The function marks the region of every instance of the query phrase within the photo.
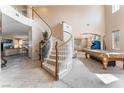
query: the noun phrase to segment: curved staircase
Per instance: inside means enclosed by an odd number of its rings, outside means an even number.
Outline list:
[[[48,58],[42,63],[42,67],[46,70],[53,76],[54,76],[56,80],[57,80],[64,77],[71,69],[73,67],[71,66],[72,62],[71,44],[69,43],[71,43],[72,35],[70,33],[66,32],[63,32],[69,34],[70,36],[67,41],[62,41],[64,42],[60,41],[57,41],[53,40],[55,44],[53,44],[52,49],[50,53]]]
[[[55,77],[56,81],[57,80],[64,77],[71,69],[72,67],[72,49],[73,51],[72,46],[72,34],[68,32],[70,31],[64,31],[63,29],[63,37],[64,35],[63,39],[62,41],[58,39],[52,35],[55,32],[52,32],[52,30],[50,26],[46,21],[42,19],[34,8],[32,8],[32,11],[36,14],[37,14],[40,19],[47,25],[50,30],[50,33],[48,39],[45,43],[44,45],[40,45],[40,49],[42,49],[48,42],[49,40],[51,44],[51,45],[48,55],[49,56],[42,61],[41,62],[41,67],[51,74],[51,75]],[[62,26],[64,23],[65,22],[62,22]],[[64,38],[65,36],[66,38],[65,40]]]

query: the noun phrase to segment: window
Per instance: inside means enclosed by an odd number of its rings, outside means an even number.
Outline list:
[[[119,10],[120,9],[120,5],[112,5],[112,13],[113,13]]]
[[[118,29],[117,31],[113,31],[112,34],[112,48],[115,49],[120,49],[120,31]]]

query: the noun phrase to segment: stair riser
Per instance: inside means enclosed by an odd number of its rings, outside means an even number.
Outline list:
[[[51,59],[56,59],[56,56],[50,56]]]
[[[59,79],[64,77],[72,69],[69,67],[70,69],[67,69],[67,66],[66,65],[62,65],[58,67],[61,67],[59,68],[59,73],[58,72]],[[43,66],[42,66],[49,74],[51,74],[52,76],[55,77],[55,69],[52,69],[52,70],[47,66],[43,64]],[[65,70],[65,71],[64,70]],[[64,71],[64,72],[63,71]]]
[[[48,60],[47,63],[52,65],[56,65],[56,62]]]
[[[59,62],[59,70],[60,72],[64,70],[65,69],[67,69],[67,66],[63,64],[60,64]],[[42,66],[44,67],[50,72],[55,72],[51,70],[50,71],[49,67],[48,67],[44,65]],[[46,62],[49,64],[54,65],[55,68],[55,62],[53,63],[49,61],[50,62]]]
[[[58,55],[66,55],[68,53],[62,52],[58,52]],[[52,52],[50,53],[55,55],[56,53],[57,52]]]
[[[58,50],[67,50],[66,46],[65,48],[58,48]],[[52,50],[56,50],[54,47]]]
[[[55,61],[47,60],[47,63],[55,66],[56,64],[56,62]],[[59,66],[61,66],[63,62],[62,61],[60,62],[59,60]]]
[[[59,55],[58,58],[58,59],[62,59],[67,58],[63,55]],[[54,55],[50,55],[51,60],[52,59],[56,59],[56,56]]]
[[[57,60],[65,60],[66,58],[67,57],[61,56],[57,58],[59,59]],[[56,56],[50,56],[51,59],[56,59]]]
[[[55,71],[53,71],[46,66],[44,64],[42,67],[49,73],[54,76],[55,76]]]

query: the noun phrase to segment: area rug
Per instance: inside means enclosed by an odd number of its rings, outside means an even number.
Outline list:
[[[120,79],[115,76],[111,74],[96,74],[97,77],[105,84],[106,84],[106,85],[119,80]]]

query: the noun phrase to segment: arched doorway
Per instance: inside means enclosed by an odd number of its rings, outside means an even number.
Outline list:
[[[75,38],[75,50],[82,50],[84,48],[91,48],[91,47],[95,41],[96,42],[99,43],[99,49],[102,49],[102,36],[98,34],[92,33],[85,33],[81,34],[78,38]],[[98,46],[97,47],[98,49]]]

